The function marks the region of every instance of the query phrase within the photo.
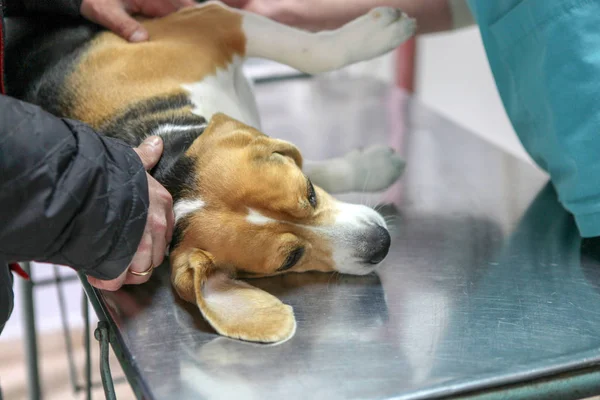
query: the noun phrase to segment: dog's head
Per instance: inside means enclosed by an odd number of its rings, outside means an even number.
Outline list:
[[[302,156],[296,147],[288,142],[271,138],[248,126],[221,114],[214,115],[202,135],[195,140],[184,155],[191,175],[175,204],[177,222],[176,237],[171,249],[172,280],[179,295],[190,302],[197,303],[204,316],[218,332],[224,335],[253,341],[274,342],[289,338],[294,332],[295,322],[291,308],[269,294],[233,278],[267,276],[290,272],[302,272],[310,270],[333,271],[359,275],[370,273],[386,257],[390,244],[390,237],[383,218],[369,207],[341,203],[312,183],[302,171]]]

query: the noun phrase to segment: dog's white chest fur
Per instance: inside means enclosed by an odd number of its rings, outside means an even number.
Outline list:
[[[256,129],[260,129],[260,120],[251,84],[243,73],[242,66],[243,60],[237,56],[225,69],[217,69],[215,74],[207,76],[202,80],[196,83],[181,85],[190,95],[190,99],[194,105],[193,113],[203,117],[208,121],[216,112],[222,112]]]

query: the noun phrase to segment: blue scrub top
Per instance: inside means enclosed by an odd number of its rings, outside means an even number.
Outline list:
[[[562,205],[573,214],[582,237],[600,236],[600,0],[467,0],[480,29],[482,38],[499,93],[515,130],[525,148],[536,162],[549,173]]]

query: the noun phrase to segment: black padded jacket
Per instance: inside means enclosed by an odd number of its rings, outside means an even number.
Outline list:
[[[100,136],[88,126],[80,122],[58,118],[35,106],[4,95],[0,95],[0,333],[11,312],[13,303],[12,280],[7,264],[20,261],[38,261],[70,266],[91,276],[102,279],[113,279],[124,271],[135,253],[144,229],[148,204],[147,178],[140,160],[132,149],[115,140]],[[0,0],[0,30],[3,26],[3,16],[33,13],[77,15],[81,0]]]

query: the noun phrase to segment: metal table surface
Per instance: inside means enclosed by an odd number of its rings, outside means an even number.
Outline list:
[[[581,241],[571,216],[562,209],[545,175],[436,114],[401,92],[372,80],[332,75],[314,79],[277,82],[259,85],[256,90],[265,133],[295,142],[307,158],[322,159],[375,143],[389,143],[404,155],[408,164],[403,178],[383,194],[347,194],[340,198],[371,204],[383,203],[385,212],[392,216],[393,241],[390,253],[377,275],[358,277],[317,273],[295,274],[251,281],[294,307],[299,327],[294,338],[280,346],[266,346],[235,341],[216,335],[194,307],[178,300],[169,285],[167,266],[160,267],[148,284],[114,292],[97,292],[100,307],[114,329],[113,342],[124,352],[130,379],[146,397],[157,399],[412,399],[449,396],[490,389],[499,398],[548,398],[559,390],[540,381],[527,389],[527,397],[507,385],[548,376],[573,398],[600,390],[596,369],[579,376],[559,374],[595,365],[600,359],[600,264],[591,252],[581,250]]]

